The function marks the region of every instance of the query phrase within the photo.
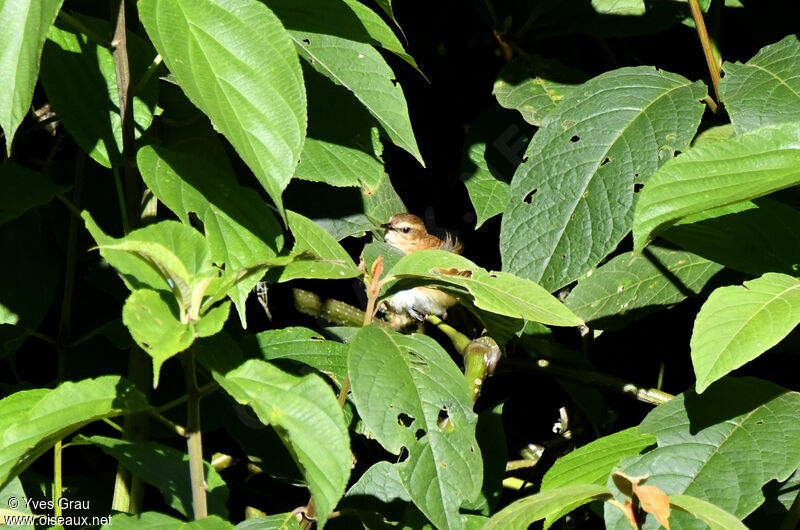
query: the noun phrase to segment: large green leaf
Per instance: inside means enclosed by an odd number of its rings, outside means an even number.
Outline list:
[[[800,466],[800,424],[797,420],[800,409],[800,394],[788,391],[772,383],[752,378],[725,378],[712,386],[701,396],[690,390],[651,411],[639,427],[640,433],[650,433],[656,436],[659,448],[620,463],[621,470],[630,476],[648,475],[647,484],[658,487],[668,494],[687,494],[709,502],[741,519],[754,510],[764,501],[762,487],[771,480],[784,480]],[[684,513],[673,511],[670,520],[673,530],[704,529],[703,523]],[[618,509],[607,506],[605,511],[607,528],[620,530],[630,528]],[[645,529],[655,529],[659,526],[649,517]]]
[[[678,150],[685,150],[695,133],[704,108],[699,102],[706,94],[705,84],[691,82],[680,76],[648,67],[620,69],[603,74],[585,83],[545,117],[526,152],[527,161],[519,166],[511,183],[510,198],[502,223],[500,245],[504,270],[537,281],[547,290],[553,291],[586,273],[615,248],[631,227],[636,196],[635,190]]]
[[[730,268],[756,276],[769,272],[778,272],[794,275],[800,274],[800,212],[795,208],[768,198],[761,198],[754,202],[745,201],[710,210],[684,218],[662,234],[663,238],[685,249]]]
[[[185,93],[194,104],[209,116],[216,129],[225,135],[282,211],[282,193],[291,178],[301,152],[306,130],[306,101],[300,66],[289,36],[272,12],[257,0],[144,0],[137,5],[141,20],[156,48]]]
[[[472,411],[472,399],[464,377],[446,352],[433,340],[423,335],[405,335],[372,326],[360,329],[352,341],[348,358],[348,368],[352,385],[352,397],[363,422],[385,449],[395,454],[407,449],[408,457],[396,467],[402,482],[414,503],[438,528],[462,528],[463,523],[457,509],[465,502],[474,499],[480,491],[482,480],[481,454],[474,435],[477,417]]]
[[[634,248],[639,251],[653,238],[683,218],[703,211],[754,198],[800,183],[800,122],[765,127],[725,140],[694,148],[671,161],[657,172],[643,190],[634,217]]]
[[[1,0],[0,5],[0,17],[6,28],[14,28],[14,30],[0,32],[0,71],[0,126],[4,133],[7,153],[10,157],[12,143],[16,130],[30,107],[39,71],[39,65],[43,47],[49,30],[61,7],[63,0]]]
[[[204,224],[212,259],[217,264],[225,264],[224,278],[232,278],[242,270],[274,257],[282,247],[283,239],[281,226],[255,191],[239,185],[220,142],[207,125],[184,130],[179,138],[167,137],[164,145],[144,146],[138,152],[137,163],[143,179],[156,196],[186,224],[190,223],[189,212],[194,212]],[[258,275],[253,276],[232,286],[227,293],[237,306],[242,324],[246,327],[245,302],[250,291],[259,279]]]
[[[241,344],[246,354],[259,356],[266,360],[272,360],[287,359],[304,363],[330,376],[340,385],[344,378],[346,372],[347,346],[339,342],[324,339],[320,333],[307,328],[299,327],[291,327],[282,329],[268,330],[245,338]]]
[[[273,426],[295,458],[307,481],[314,500],[320,526],[324,525],[325,521],[343,494],[350,472],[352,461],[349,438],[342,411],[332,390],[320,376],[313,373],[300,376],[285,371],[267,362],[255,359],[247,362],[222,376],[215,377],[222,387],[238,402],[250,406],[262,422]]]
[[[145,512],[134,515],[119,513],[113,516],[107,524],[101,527],[104,530],[135,530],[143,528],[149,528],[153,530],[232,530],[237,528],[230,523],[214,515],[198,520],[187,522],[159,512]]]
[[[143,394],[125,379],[118,376],[104,376],[93,379],[63,383],[54,389],[40,389],[18,392],[0,400],[0,489],[20,473],[57,442],[90,422],[101,419],[144,410],[148,405]]]
[[[382,146],[378,137],[379,128],[376,121],[345,87],[339,86],[307,65],[303,70],[309,102],[308,112],[309,130],[295,173],[296,178],[326,183],[332,186],[365,186],[375,188],[385,175],[381,158]]]
[[[593,8],[599,13],[603,14],[628,16],[643,15],[646,11],[644,0],[592,0],[591,3]]]
[[[723,64],[725,75],[720,83],[720,92],[731,121],[738,134],[770,124],[800,121],[800,41],[796,35],[790,35],[776,43],[763,48],[745,64],[727,62]]]
[[[712,293],[697,315],[691,341],[691,353],[696,379],[696,390],[700,394],[712,383],[733,370],[754,359],[780,341],[800,323],[800,279],[777,273],[767,273],[759,278],[744,282],[744,286],[732,286],[719,288]]]
[[[594,484],[602,486],[606,484],[608,477],[621,459],[639,454],[642,450],[656,442],[655,436],[647,434],[638,434],[637,428],[633,427],[601,438],[577,449],[560,458],[556,462],[545,474],[542,480],[541,487],[542,492],[553,490],[567,486],[574,486],[584,484]],[[564,509],[548,514],[546,518],[545,527],[549,527],[554,522],[569,511],[571,506]]]
[[[483,530],[526,529],[534,522],[548,517],[555,514],[563,514],[591,501],[611,498],[611,492],[603,486],[592,484],[582,484],[569,486],[542,492],[516,501],[503,509],[492,517],[490,521],[484,526]]]
[[[557,106],[565,97],[573,92],[579,84],[585,81],[585,75],[579,71],[570,69],[555,60],[536,55],[530,55],[523,58],[517,58],[508,63],[502,68],[493,88],[493,93],[502,107],[517,110],[528,123],[539,126],[543,117]]]
[[[408,509],[411,499],[400,477],[397,464],[392,464],[386,461],[379,461],[366,470],[356,483],[349,488],[340,505],[344,509],[357,512],[359,521],[363,522],[366,528],[383,528],[382,522],[400,520]]]
[[[141,442],[137,443],[101,436],[93,436],[87,439],[103,451],[117,460],[133,474],[160,490],[167,504],[187,517],[193,515],[192,494],[189,471],[189,458],[185,451],[180,451],[155,442]],[[206,489],[208,508],[208,513],[227,519],[228,513],[226,505],[228,498],[228,488],[223,480],[210,464],[204,462]]]
[[[411,154],[422,164],[422,160],[410,122],[407,105],[402,88],[396,81],[395,74],[377,50],[370,44],[364,42],[364,30],[374,39],[351,6],[345,6],[341,0],[333,0],[324,3],[326,16],[320,18],[318,10],[311,13],[304,12],[304,4],[283,0],[272,0],[267,2],[290,33],[299,53],[315,69],[337,84],[346,87],[373,116],[391,141]],[[341,21],[342,28],[331,31],[330,23],[324,20],[329,14]]]
[[[0,187],[3,191],[0,201],[0,224],[13,220],[32,208],[48,203],[58,194],[69,188],[65,186],[58,185],[41,173],[29,170],[12,162],[0,165]]]
[[[296,256],[295,260],[274,271],[270,278],[277,282],[281,282],[299,278],[318,278],[322,279],[333,278],[351,278],[361,274],[350,256],[336,240],[322,228],[311,220],[297,213],[287,210],[286,214],[288,222],[296,241],[291,253]]]
[[[698,498],[687,495],[674,494],[669,496],[670,506],[689,513],[693,515],[698,519],[709,525],[710,530],[747,530],[747,527],[735,516],[725,511],[713,504]]]
[[[477,307],[497,314],[559,326],[577,326],[583,324],[582,320],[571,312],[567,307],[536,283],[501,271],[488,271],[476,265],[462,256],[442,250],[426,250],[412,253],[402,258],[389,272],[389,276],[426,278],[436,282],[458,286],[467,290],[473,302]]]
[[[297,520],[297,516],[292,512],[277,514],[264,517],[257,517],[246,519],[236,525],[236,530],[301,530]]]
[[[723,266],[688,252],[656,246],[651,246],[642,253],[628,252],[617,256],[582,279],[565,300],[565,305],[592,327],[600,329],[610,329],[623,326],[630,320],[639,318],[663,308],[679,303],[690,295],[699,295],[709,280],[722,270]]]
[[[59,24],[51,27],[42,57],[40,79],[48,98],[60,121],[82,149],[101,165],[108,167],[121,164],[122,134],[115,66],[112,51],[75,30]],[[144,86],[134,95],[131,105],[136,127],[134,133],[137,138],[148,128],[152,120],[158,95],[158,83],[150,82]],[[155,53],[150,45],[130,31],[127,36],[127,46],[131,79],[134,84],[143,76],[155,57]],[[77,19],[97,35],[111,35],[111,25],[106,21],[76,14]]]

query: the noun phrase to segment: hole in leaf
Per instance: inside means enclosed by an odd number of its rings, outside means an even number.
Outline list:
[[[528,155],[524,155],[521,160],[521,163],[525,163],[527,162],[529,158]]]
[[[470,452],[473,453],[475,452],[475,450],[474,446],[470,446]]]
[[[307,39],[302,39],[303,41],[306,45],[310,45],[310,40],[306,38]]]
[[[400,413],[397,418],[398,420],[398,424],[399,424],[405,427],[410,427],[414,420],[414,418],[404,413]]]
[[[580,139],[581,138],[577,135],[573,135],[570,139],[570,142],[575,143],[579,141]]]
[[[389,80],[392,82],[393,86],[397,86],[398,82],[398,80],[393,78],[393,79]]]
[[[498,276],[497,274],[492,272],[493,273],[489,273],[489,276],[492,278],[497,278]]]
[[[398,463],[405,461],[408,458],[409,454],[408,450],[404,447],[402,447],[400,453],[398,457]]]
[[[764,424],[764,420],[758,420],[757,422],[756,420],[756,425],[762,425]]]
[[[422,429],[418,429],[415,433],[415,439],[418,441],[427,434],[425,430]]]
[[[642,183],[634,183],[633,190],[634,188],[634,193],[638,193],[644,186],[644,184]]]
[[[531,204],[532,199],[535,194],[536,194],[538,190],[539,189],[535,188],[529,192],[524,198],[523,201],[528,204]]]
[[[610,159],[607,157],[605,157],[602,162],[601,162],[599,167],[602,167],[606,165],[610,162]]]
[[[451,421],[446,407],[442,407],[439,412],[437,419],[437,426],[443,431],[447,433],[453,431],[453,425]]]
[[[566,259],[566,254],[564,254],[562,253],[561,257],[562,259]]]

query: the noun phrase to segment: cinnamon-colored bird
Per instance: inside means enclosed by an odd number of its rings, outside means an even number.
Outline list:
[[[448,234],[442,239],[429,233],[421,219],[413,214],[396,214],[390,218],[389,222],[380,226],[386,229],[385,241],[405,254],[421,250],[438,249],[460,254],[463,249],[462,243],[456,238]],[[407,315],[418,321],[423,321],[427,315],[446,316],[446,310],[457,302],[455,298],[441,291],[426,287],[417,287],[412,289],[401,291],[386,300],[385,304],[397,315]],[[406,324],[411,322],[408,318]]]

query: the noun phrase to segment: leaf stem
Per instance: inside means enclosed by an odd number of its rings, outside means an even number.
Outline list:
[[[720,74],[719,68],[715,59],[711,43],[704,21],[701,9],[698,0],[689,0],[690,10],[696,26],[698,34],[711,77],[717,103],[722,102],[719,90]]]
[[[190,476],[194,514],[194,519],[199,520],[207,517],[207,507],[205,474],[202,451],[202,443],[200,419],[200,398],[197,387],[194,350],[191,346],[181,354],[181,360],[184,368],[187,394],[188,398],[187,407],[187,420],[185,430],[189,460]]]
[[[66,374],[67,354],[70,342],[71,328],[71,314],[74,291],[75,268],[77,257],[77,246],[78,224],[80,219],[70,215],[66,254],[66,268],[60,320],[56,338],[57,354],[57,370],[56,379],[58,384],[63,382]],[[60,501],[62,494],[62,440],[58,439],[54,447],[54,481],[53,490],[54,514],[57,518],[62,515]],[[72,201],[76,204],[81,204],[82,185],[86,156],[84,152],[79,149],[76,157],[75,166],[74,186],[72,192]]]
[[[152,408],[147,411],[150,416],[157,420],[182,437],[187,437],[187,433],[185,428],[173,422],[164,416],[159,413],[156,409]]]
[[[160,414],[182,404],[188,400],[188,395],[184,395],[154,409],[156,412]],[[216,382],[211,382],[197,388],[197,396],[201,399],[213,393],[219,388],[219,384]]]

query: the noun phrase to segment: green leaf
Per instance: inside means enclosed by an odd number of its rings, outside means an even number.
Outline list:
[[[297,213],[287,210],[286,215],[296,242],[291,254],[297,256],[295,260],[278,269],[274,269],[273,273],[268,276],[272,281],[283,282],[298,278],[342,279],[355,277],[361,273],[349,255],[333,237],[311,220]]]
[[[215,128],[228,139],[282,212],[282,191],[291,178],[301,151],[306,130],[306,99],[299,62],[288,35],[272,12],[261,3],[254,0],[144,0],[137,5],[142,24],[187,97],[210,118]]]
[[[725,124],[721,125],[713,126],[699,133],[692,142],[692,147],[697,147],[722,140],[726,140],[734,136],[735,132],[733,126],[730,124]]]
[[[532,523],[557,513],[565,513],[594,500],[603,500],[611,497],[611,492],[605,487],[593,484],[581,484],[545,491],[516,501],[495,514],[482,529],[487,530],[518,528],[526,528]]]
[[[10,530],[26,529],[35,530],[34,524],[30,524],[24,525],[20,524],[12,525],[4,518],[11,516],[16,516],[33,515],[25,501],[26,495],[21,482],[17,477],[6,484],[0,491],[0,506],[4,507],[0,509],[0,523]]]
[[[148,407],[145,397],[138,389],[125,379],[118,376],[102,376],[75,382],[66,382],[53,389],[40,389],[18,392],[0,400],[0,489],[60,440],[92,421],[142,411]]]
[[[346,373],[347,346],[339,342],[324,339],[320,333],[307,328],[299,327],[291,327],[283,329],[269,330],[245,338],[242,343],[242,348],[251,355],[257,355],[268,361],[287,359],[304,363],[332,377],[337,384],[341,385]]]
[[[115,66],[112,51],[77,31],[59,23],[51,27],[42,57],[40,80],[59,120],[84,151],[104,167],[121,166],[122,134]],[[150,82],[137,91],[133,98],[132,107],[135,124],[135,137],[139,137],[152,121],[158,96],[158,83]],[[134,83],[141,78],[152,63],[156,55],[151,46],[132,32],[127,33],[127,47],[131,79]],[[107,21],[75,14],[76,19],[98,35],[111,35],[113,30]]]
[[[354,0],[309,0],[299,3],[289,0],[266,0],[266,4],[281,20],[285,27],[291,30],[300,30],[320,34],[334,35],[343,39],[382,47],[400,57],[417,69],[416,62],[404,49],[400,41],[379,15],[364,5]]]
[[[379,139],[377,122],[346,88],[337,85],[307,65],[303,70],[309,102],[309,130],[294,177],[302,179],[326,183],[332,186],[376,187],[384,176],[383,162],[380,158],[382,147]]]
[[[637,319],[663,308],[679,303],[690,295],[699,295],[711,278],[721,271],[723,266],[688,252],[656,246],[651,246],[641,253],[628,252],[615,257],[582,279],[565,300],[565,305],[592,327],[598,329],[612,329],[625,326],[630,319]]]
[[[582,484],[596,484],[601,486],[605,485],[610,474],[623,458],[637,455],[648,446],[655,444],[656,440],[654,436],[647,434],[638,434],[637,428],[633,427],[601,438],[579,448],[558,459],[554,465],[546,472],[542,480],[541,487],[542,492],[553,490],[567,486],[574,486]],[[546,529],[573,508],[568,510],[558,511],[547,516],[545,524]]]
[[[92,436],[87,440],[97,446],[104,452],[117,460],[133,474],[160,490],[167,504],[187,517],[192,516],[193,511],[191,485],[188,471],[189,467],[189,459],[185,451],[181,451],[153,442],[140,442],[136,443],[102,436]],[[204,462],[206,489],[209,514],[228,519],[228,511],[226,505],[228,498],[228,489],[223,480],[210,464]]]
[[[780,41],[764,47],[751,59],[745,64],[724,62],[723,67],[725,74],[720,83],[720,92],[733,125],[738,134],[766,125],[800,121],[800,41],[796,35],[789,35]]]
[[[386,461],[379,461],[371,466],[347,492],[340,505],[341,508],[358,512],[358,519],[368,528],[382,528],[387,520],[394,521],[402,519],[404,514],[409,508],[411,498],[402,482],[398,469],[398,464],[392,464]],[[368,525],[371,519],[379,519],[374,525]]]
[[[423,335],[405,335],[374,327],[365,327],[360,330],[352,341],[348,358],[348,368],[352,385],[352,398],[364,423],[386,450],[397,455],[405,447],[409,457],[397,466],[400,478],[415,505],[439,528],[461,528],[463,524],[457,509],[466,501],[473,500],[479,493],[482,481],[481,454],[474,435],[477,417],[473,412],[470,392],[464,377],[446,352],[433,340]]]
[[[38,76],[40,59],[47,34],[61,7],[63,0],[5,0],[0,3],[0,18],[6,27],[15,30],[0,32],[0,50],[5,50],[0,56],[0,127],[4,132],[7,154],[10,158],[13,138],[17,129],[31,105],[34,90]]]
[[[153,360],[153,386],[157,387],[159,380],[160,368],[164,361],[189,347],[195,339],[195,334],[191,323],[182,323],[177,315],[178,309],[164,293],[146,289],[139,289],[132,292],[125,302],[122,314],[123,322],[136,342]]]
[[[755,202],[745,201],[710,210],[684,218],[662,234],[663,238],[683,248],[730,268],[756,276],[769,272],[779,272],[797,276],[800,271],[800,213],[794,208],[777,201],[762,197]]]
[[[242,270],[275,257],[283,245],[282,229],[268,208],[255,191],[239,185],[220,142],[206,125],[188,130],[182,128],[180,138],[169,137],[163,146],[144,146],[138,150],[137,163],[143,179],[154,195],[176,214],[184,224],[190,224],[189,212],[195,212],[204,225],[212,260],[219,265],[225,264],[224,279],[232,278]],[[229,289],[228,294],[237,306],[242,324],[246,328],[245,303],[246,299],[259,277],[253,275]]]
[[[314,373],[299,376],[285,371],[267,362],[255,359],[249,361],[222,376],[215,377],[220,384],[237,402],[250,406],[262,422],[272,425],[293,454],[309,485],[321,527],[343,494],[350,472],[352,461],[349,439],[342,412],[334,393],[324,380]]]
[[[676,494],[669,496],[670,506],[689,513],[709,525],[710,530],[747,530],[747,527],[735,516],[725,511],[713,504],[693,496]]]
[[[237,527],[214,515],[198,520],[187,522],[159,512],[146,512],[134,515],[123,513],[115,514],[106,525],[102,526],[102,530],[135,530],[143,528],[149,528],[153,530],[231,530]]]
[[[483,269],[460,255],[440,250],[424,250],[405,255],[391,270],[389,276],[428,278],[436,282],[462,287],[468,291],[476,307],[502,315],[558,326],[578,326],[584,322],[542,287],[531,281],[517,277],[510,273]]]
[[[236,525],[237,530],[301,530],[294,513],[290,512],[263,517],[256,517],[244,520]]]
[[[769,272],[758,278],[745,282],[743,286],[732,286],[719,288],[712,293],[697,315],[691,341],[691,354],[697,381],[696,390],[700,394],[712,383],[737,368],[754,359],[776,344],[793,330],[800,321],[800,280],[783,274]]]
[[[646,484],[656,486],[669,495],[678,494],[691,495],[712,503],[741,519],[753,511],[764,501],[762,487],[771,480],[784,480],[800,466],[800,424],[796,420],[800,411],[800,394],[788,391],[772,383],[752,378],[725,378],[712,386],[701,396],[690,390],[651,411],[639,427],[639,432],[655,434],[659,448],[621,463],[621,470],[631,476],[649,475]],[[687,514],[673,511],[670,519],[674,528],[689,529],[706,528],[703,524]],[[607,529],[629,528],[619,510],[607,506],[605,511]]]
[[[423,160],[419,152],[408,114],[408,109],[402,88],[396,81],[395,74],[380,54],[372,45],[353,38],[344,28],[350,27],[353,31],[362,32],[364,26],[353,18],[356,13],[351,7],[337,6],[339,0],[325,3],[325,13],[338,13],[347,19],[346,27],[331,33],[327,22],[311,22],[325,19],[316,13],[310,15],[302,13],[298,3],[285,0],[271,0],[267,3],[273,8],[291,35],[299,54],[317,71],[350,91],[373,116],[391,141],[411,154],[422,164]]]
[[[470,125],[465,140],[461,166],[462,170],[461,179],[465,184],[477,216],[476,229],[490,218],[503,212],[507,205],[509,194],[509,183],[516,169],[522,160],[522,155],[530,137],[530,129],[520,117],[508,112],[493,108],[484,112]]]
[[[800,123],[791,123],[765,127],[722,141],[692,149],[671,161],[657,172],[643,190],[634,217],[634,250],[640,250],[652,239],[684,217],[707,210],[758,197],[800,183]]]
[[[0,189],[4,190],[0,201],[0,224],[13,220],[32,208],[49,203],[57,195],[65,191],[68,187],[55,184],[52,180],[46,177],[41,173],[29,170],[12,162],[0,165]],[[1,34],[14,32],[0,32]],[[8,134],[6,138],[12,138]]]
[[[585,75],[579,71],[567,67],[556,60],[534,54],[523,58],[516,58],[504,66],[494,84],[493,93],[502,107],[517,110],[529,124],[539,126],[543,117],[552,110],[567,96],[573,93],[579,84],[585,81]]]
[[[646,11],[644,0],[592,0],[591,3],[593,8],[599,13],[608,15],[629,16],[643,15]]]
[[[692,83],[683,77],[649,67],[635,67],[607,72],[585,83],[545,117],[526,152],[527,161],[518,167],[511,184],[510,197],[501,228],[500,247],[504,270],[536,281],[551,292],[586,273],[614,249],[631,228],[638,187],[678,150],[685,149],[694,135],[703,111],[700,101],[706,94],[706,87],[700,82]]]

